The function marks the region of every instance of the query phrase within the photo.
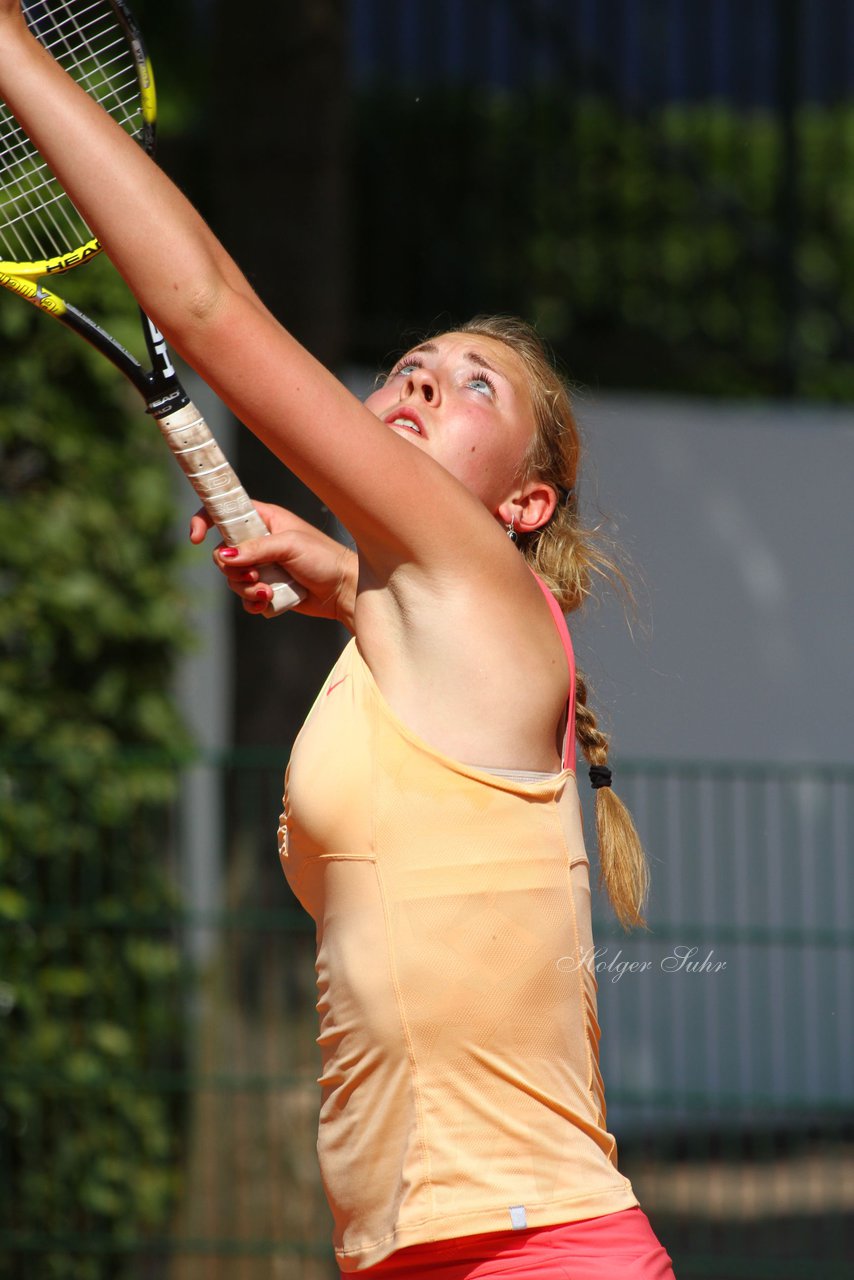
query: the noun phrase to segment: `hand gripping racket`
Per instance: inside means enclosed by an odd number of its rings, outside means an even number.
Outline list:
[[[142,328],[151,368],[146,369],[96,322],[43,286],[43,280],[85,264],[102,248],[39,153],[5,105],[0,102],[0,284],[81,335],[113,363],[138,390],[167,443],[228,546],[269,533],[201,415],[186,394],[174,370],[165,341],[151,320],[141,311]],[[28,28],[74,79],[151,155],[155,141],[156,101],[152,72],[137,24],[123,0],[21,0]],[[306,593],[271,566],[264,569],[260,577],[272,587],[273,596],[264,616],[274,616],[296,605]]]

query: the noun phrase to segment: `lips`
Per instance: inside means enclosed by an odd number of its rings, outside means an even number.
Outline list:
[[[408,431],[417,436],[426,437],[423,421],[415,410],[399,408],[388,413],[383,420],[389,425],[396,426]]]

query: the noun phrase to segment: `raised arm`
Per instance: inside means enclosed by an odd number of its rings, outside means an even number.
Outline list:
[[[0,94],[51,166],[143,306],[150,313],[177,326],[186,315],[209,308],[218,289],[226,285],[252,298],[253,291],[197,212],[161,170],[63,69],[26,28],[19,0],[0,0]]]
[[[27,31],[17,0],[0,0],[0,93],[36,143],[139,300],[177,350],[203,375],[243,422],[333,510],[353,534],[380,582],[395,565],[405,561],[447,566],[457,553],[444,532],[466,518],[470,541],[480,527],[486,546],[494,536],[491,516],[472,495],[426,455],[405,442],[364,407],[277,323],[196,211],[142,150],[70,79]],[[468,563],[477,563],[477,546],[471,545]]]

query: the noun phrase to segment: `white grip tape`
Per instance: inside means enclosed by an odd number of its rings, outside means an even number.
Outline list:
[[[212,434],[204,418],[191,402],[158,422],[161,434],[202,502],[227,545],[233,546],[252,538],[266,536],[269,532]],[[272,587],[273,597],[263,616],[272,617],[291,608],[304,598],[305,592],[289,579],[280,580],[281,571],[268,566],[260,571],[260,578]]]

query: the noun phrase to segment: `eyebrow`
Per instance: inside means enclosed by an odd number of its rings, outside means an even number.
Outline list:
[[[497,369],[487,361],[485,357],[479,352],[473,350],[465,353],[463,359],[472,364],[481,366],[500,377],[508,381],[508,375]],[[421,352],[430,353],[436,353],[438,349],[437,345],[432,342],[426,342],[413,349],[411,354],[416,354]]]

